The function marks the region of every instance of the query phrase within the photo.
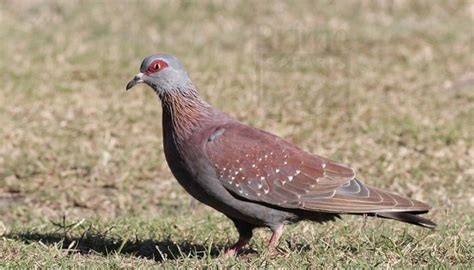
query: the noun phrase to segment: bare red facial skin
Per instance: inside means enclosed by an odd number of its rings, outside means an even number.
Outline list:
[[[148,75],[149,75],[160,71],[169,66],[168,65],[166,62],[165,62],[161,60],[155,60],[149,65],[147,71],[143,74]]]

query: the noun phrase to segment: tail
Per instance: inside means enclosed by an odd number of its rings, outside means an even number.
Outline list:
[[[422,214],[424,212],[381,212],[379,213],[375,213],[374,216],[379,216],[383,218],[398,220],[399,221],[416,225],[429,228],[434,228],[437,226],[435,223],[428,219],[418,216],[418,214]]]

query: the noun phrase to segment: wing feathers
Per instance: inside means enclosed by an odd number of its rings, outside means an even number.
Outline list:
[[[392,193],[387,192],[371,187],[364,186],[361,182],[357,180],[360,186],[363,187],[360,192],[355,195],[350,195],[346,192],[340,193],[338,188],[334,197],[315,200],[305,203],[305,207],[309,209],[329,212],[334,211],[341,213],[357,213],[382,212],[417,211],[427,211],[431,208],[427,205],[418,201],[408,199]],[[344,191],[346,187],[342,187]]]
[[[209,160],[214,166],[217,177],[226,188],[234,194],[244,199],[287,208],[295,208],[313,211],[356,214],[360,213],[397,212],[426,212],[431,208],[426,204],[375,188],[367,186],[355,178],[355,171],[348,166],[308,153],[273,135],[236,123],[230,123],[221,127],[227,131],[214,140],[206,143],[206,150]],[[401,218],[409,219],[409,217],[397,216]],[[210,131],[215,131],[215,126]]]

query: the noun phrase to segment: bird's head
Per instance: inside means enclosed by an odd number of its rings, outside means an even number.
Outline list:
[[[186,72],[176,57],[166,54],[154,54],[146,57],[143,61],[140,67],[140,72],[127,84],[126,89],[128,90],[136,85],[140,83],[144,83],[150,86],[160,95],[165,94],[171,94],[178,91],[186,91],[194,88]]]

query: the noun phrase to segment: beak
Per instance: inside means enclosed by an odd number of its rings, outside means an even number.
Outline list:
[[[126,87],[126,90],[128,90],[135,86],[136,85],[143,82],[142,76],[143,78],[144,74],[143,73],[139,73],[129,82],[128,83]]]

